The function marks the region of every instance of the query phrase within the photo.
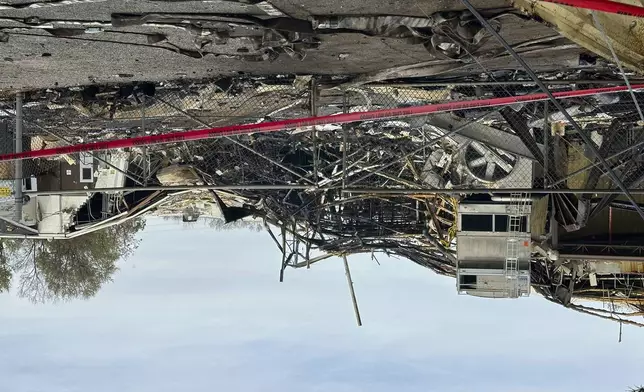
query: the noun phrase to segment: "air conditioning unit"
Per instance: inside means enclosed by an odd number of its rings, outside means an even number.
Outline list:
[[[475,186],[478,184],[490,188],[507,189],[532,188],[533,176],[533,164],[532,160],[492,147],[476,141],[470,141],[461,150],[461,161],[467,174],[470,179],[471,185]]]

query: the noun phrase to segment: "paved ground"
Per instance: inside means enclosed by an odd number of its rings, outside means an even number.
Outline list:
[[[307,51],[304,60],[300,61],[283,54],[273,62],[264,61],[254,62],[223,56],[208,55],[203,58],[193,58],[176,53],[168,43],[186,49],[195,49],[194,37],[184,31],[162,27],[136,27],[113,29],[114,33],[87,34],[70,38],[56,37],[37,29],[26,29],[17,20],[37,16],[42,23],[52,20],[63,21],[92,21],[108,23],[112,13],[178,12],[205,13],[229,13],[261,16],[266,14],[257,7],[229,1],[176,1],[110,0],[109,1],[42,8],[0,9],[0,28],[10,28],[8,42],[0,42],[0,90],[28,89],[141,80],[162,80],[182,78],[201,78],[238,73],[269,74],[293,73],[306,74],[355,74],[372,73],[386,68],[426,62],[433,59],[422,45],[409,43],[404,39],[371,37],[360,34],[338,34],[321,36],[320,48]],[[425,16],[441,10],[463,9],[460,0],[389,0],[385,1],[367,0],[273,0],[273,4],[288,15],[300,18],[326,14],[397,14]],[[555,34],[552,30],[535,22],[520,20],[517,16],[504,17],[502,33],[514,42]],[[145,34],[163,33],[168,36],[168,42],[156,44],[164,49],[148,44]],[[480,0],[472,2],[483,8],[507,7],[507,2],[498,0]],[[18,4],[34,0],[6,1],[0,4]],[[547,62],[558,64],[548,57]],[[217,50],[229,50],[212,46]]]

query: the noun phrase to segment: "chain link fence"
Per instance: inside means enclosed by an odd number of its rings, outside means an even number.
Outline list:
[[[239,124],[273,122],[288,119],[462,102],[479,102],[470,106],[459,106],[431,114],[355,122],[342,125],[329,123],[277,131],[153,145],[138,145],[128,148],[23,160],[23,187],[27,195],[35,185],[38,192],[83,191],[129,187],[208,185],[245,188],[236,191],[244,196],[254,196],[259,186],[283,186],[282,203],[302,192],[288,192],[294,186],[317,188],[346,198],[387,193],[390,200],[396,195],[409,199],[422,192],[442,193],[447,200],[458,194],[529,192],[557,194],[557,218],[564,227],[578,228],[613,202],[624,201],[622,191],[565,116],[542,96],[523,102],[500,102],[487,107],[479,103],[511,97],[525,97],[540,92],[533,82],[484,74],[472,80],[359,85],[308,77],[232,78],[210,81],[79,88],[25,93],[23,147],[25,151]],[[558,101],[590,137],[599,153],[626,188],[638,194],[644,174],[640,150],[644,142],[637,105],[644,105],[637,85],[632,93],[619,80],[605,81],[584,80],[554,74],[543,75],[554,94],[569,94]],[[2,102],[3,153],[14,152],[15,107],[12,98]],[[4,162],[2,177],[5,182],[15,179],[13,162]],[[168,175],[168,166],[191,166],[193,174]],[[407,212],[418,211],[415,200],[410,206],[399,200],[395,203]],[[5,186],[7,197],[12,199],[13,187]]]
[[[390,17],[315,17],[313,29],[346,29],[407,39],[423,44],[432,56],[432,79],[401,79],[385,84],[366,82],[416,73],[422,65],[355,77],[278,76],[221,78],[213,80],[95,86],[27,92],[19,105],[14,96],[0,97],[0,156],[72,146],[86,146],[45,157],[0,161],[0,232],[10,237],[14,234],[44,238],[66,238],[163,207],[167,214],[181,213],[184,222],[192,222],[203,211],[217,211],[226,223],[259,217],[282,254],[280,281],[286,267],[303,268],[331,256],[381,252],[405,258],[443,275],[458,276],[459,263],[457,245],[459,203],[498,202],[508,215],[499,227],[491,214],[484,233],[508,237],[492,257],[502,261],[506,280],[519,266],[519,253],[512,253],[511,236],[529,231],[533,241],[527,264],[534,286],[545,298],[586,313],[587,308],[571,304],[572,297],[604,300],[604,294],[629,302],[641,315],[643,286],[640,266],[623,263],[618,269],[598,271],[592,257],[642,257],[642,219],[644,122],[642,88],[623,68],[607,36],[616,32],[604,17],[589,14],[607,45],[601,55],[616,65],[593,70],[584,63],[599,61],[557,35],[530,37],[508,34],[513,56],[533,57],[530,62],[564,109],[547,99],[535,82],[517,66],[505,49],[493,44],[490,33],[501,29],[501,15],[489,19],[488,33],[468,12],[424,18]],[[289,34],[276,42],[274,34],[256,36],[251,57],[263,53],[272,61],[280,52],[298,59],[320,42]],[[174,137],[150,144],[152,137],[241,124],[265,125],[267,132],[244,132],[196,140]],[[561,51],[570,49],[581,67],[552,65],[550,41]],[[512,230],[510,223],[524,208],[511,209],[516,201],[530,205],[530,230],[523,215]],[[375,33],[370,24],[385,26],[421,23],[415,27]],[[578,257],[550,258],[547,247]],[[269,124],[315,117],[289,127]],[[126,147],[110,147],[117,140],[130,140]],[[333,121],[353,113],[363,113],[348,121]],[[230,38],[221,36],[216,44],[221,50]],[[105,143],[104,148],[89,149],[87,143]],[[55,20],[61,39],[67,33]],[[11,31],[11,39],[26,32]],[[641,42],[628,42],[628,47],[637,47]],[[516,31],[509,22],[504,31]],[[393,109],[386,117],[378,111]]]
[[[127,148],[79,152],[22,160],[23,223],[42,234],[60,222],[61,231],[84,230],[120,217],[136,216],[172,196],[181,198],[176,207],[165,205],[165,213],[180,213],[187,223],[209,208],[220,212],[224,222],[259,216],[282,254],[280,280],[287,267],[304,268],[333,255],[382,252],[408,259],[442,275],[455,276],[459,204],[466,199],[499,197],[502,201],[517,193],[534,196],[529,228],[533,239],[547,239],[553,221],[563,228],[561,250],[610,232],[622,245],[602,249],[618,258],[635,248],[626,239],[639,234],[640,218],[632,212],[641,207],[630,202],[621,188],[629,189],[637,203],[642,198],[644,127],[637,107],[644,104],[640,85],[633,83],[632,92],[621,81],[569,80],[555,74],[542,75],[565,109],[569,118],[541,95],[533,82],[498,77],[456,81],[419,81],[387,85],[361,85],[304,77],[285,77],[257,80],[246,78],[171,84],[143,84],[25,94],[23,106],[23,151],[32,151],[69,145],[127,139],[238,124],[270,124],[284,120],[368,112],[359,121],[340,124],[331,117],[323,123],[301,122],[291,128],[277,127],[270,132],[256,132],[198,140],[175,140],[160,144],[133,143]],[[535,281],[547,298],[557,297],[544,287],[559,287],[555,277],[574,278],[537,254],[530,265]],[[2,102],[2,154],[15,152],[16,108],[12,97]],[[2,163],[3,215],[12,214],[15,203],[15,160]],[[409,110],[443,104],[438,112],[408,116]],[[398,117],[378,118],[372,111],[394,109]],[[587,145],[570,117],[594,144]],[[622,228],[605,225],[614,217]],[[37,194],[38,208],[27,199]],[[586,280],[569,284],[587,287]]]
[[[139,185],[155,183],[154,170],[164,163],[188,162],[225,184],[307,183],[328,184],[339,179],[344,187],[399,187],[447,190],[504,189],[564,190],[619,189],[607,175],[607,170],[590,151],[561,112],[543,99],[536,102],[448,111],[436,114],[368,121],[341,125],[329,124],[284,131],[160,145],[135,147],[125,151],[134,163],[130,174]],[[483,100],[532,94],[539,91],[532,82],[476,82],[346,86],[327,88],[319,82],[312,100],[310,78],[280,78],[264,81],[226,79],[214,82],[156,85],[151,84],[32,93],[25,97],[23,151],[237,124],[269,122],[288,119],[463,101]],[[642,171],[640,155],[642,127],[635,102],[641,100],[639,92],[622,91],[561,99],[567,111],[590,137],[629,189],[639,189]],[[42,175],[55,169],[51,162],[65,161],[72,165],[81,160],[77,153],[66,156],[23,161],[25,177]],[[4,131],[0,147],[4,153],[13,152],[14,142],[10,134],[15,126],[13,101],[2,103]],[[557,81],[550,86],[554,92],[576,91],[611,86],[605,83],[563,83]],[[1,174],[4,180],[13,180],[12,163],[5,163]],[[104,152],[91,153],[105,165]]]

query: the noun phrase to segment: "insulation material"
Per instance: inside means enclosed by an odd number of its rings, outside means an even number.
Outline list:
[[[528,15],[542,20],[554,26],[562,35],[588,50],[612,62],[613,58],[611,51],[602,32],[602,27],[605,31],[609,41],[623,65],[633,70],[643,72],[644,56],[644,25],[641,18],[632,16],[601,12],[595,13],[602,26],[593,26],[592,10],[565,6],[543,1],[525,0],[515,0],[514,5]],[[584,4],[590,8],[589,4],[609,3],[605,1],[573,1],[578,6]],[[628,0],[627,3],[638,6],[636,9],[642,10],[639,0]]]

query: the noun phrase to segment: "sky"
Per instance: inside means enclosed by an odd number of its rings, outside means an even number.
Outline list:
[[[332,259],[301,270],[287,270],[283,284],[278,282],[280,255],[267,233],[243,230],[215,231],[199,226],[191,230],[160,219],[150,219],[139,248],[95,298],[66,303],[35,305],[12,294],[0,295],[0,392],[95,392],[332,391],[336,392],[433,391],[624,391],[633,386],[644,384],[644,329],[624,326],[622,343],[618,343],[619,325],[564,309],[536,296],[511,300],[491,300],[456,294],[455,282],[405,260],[379,257],[380,266],[367,255],[350,256],[349,260],[364,326],[356,326],[341,259]]]

